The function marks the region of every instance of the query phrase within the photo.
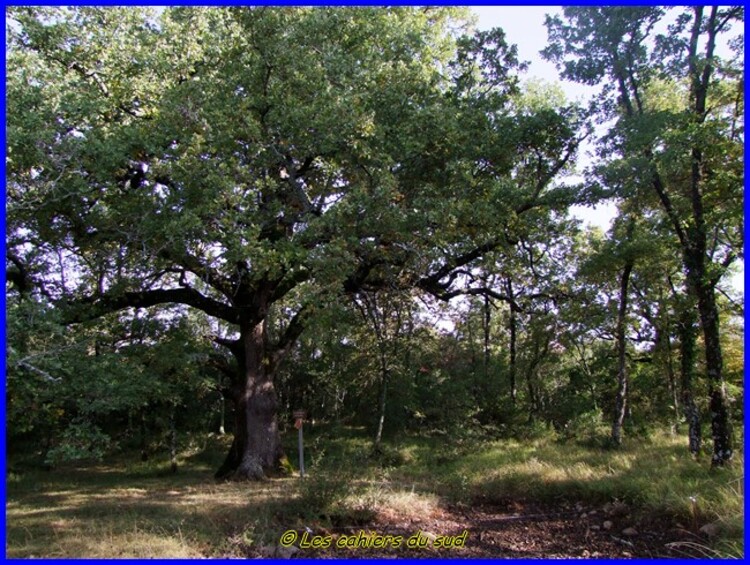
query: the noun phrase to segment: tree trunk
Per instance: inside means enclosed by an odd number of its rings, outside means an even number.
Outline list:
[[[625,264],[621,277],[617,327],[616,333],[617,337],[618,368],[617,375],[617,390],[615,402],[615,413],[611,438],[613,443],[618,446],[622,444],[622,429],[627,409],[627,402],[628,380],[626,357],[626,325],[628,297],[628,288],[630,276],[633,266],[632,260]]]
[[[484,349],[483,366],[485,382],[489,375],[490,349],[490,335],[491,313],[489,296],[484,295],[484,304],[483,333],[484,340],[483,347]]]
[[[695,349],[696,339],[696,317],[694,308],[687,304],[680,314],[679,330],[680,348],[681,392],[683,409],[688,426],[689,451],[694,457],[700,454],[702,440],[701,421],[699,412],[694,400],[694,380],[696,353]]]
[[[260,480],[269,475],[279,474],[284,456],[277,421],[277,401],[270,361],[266,355],[265,321],[261,321],[249,329],[242,329],[238,351],[233,351],[238,360],[242,378],[236,383],[234,392],[235,412],[236,421],[234,439],[226,459],[216,474],[216,478],[226,478]]]
[[[669,334],[667,330],[662,337],[663,342],[662,344],[665,357],[667,376],[667,381],[668,393],[672,401],[673,413],[673,423],[672,425],[673,433],[676,432],[679,421],[679,400],[672,353],[672,342]]]
[[[528,410],[528,423],[530,424],[534,422],[535,416],[538,410],[538,404],[533,381],[535,363],[532,363],[526,371],[526,382],[529,399]]]
[[[698,289],[698,295],[699,309],[704,338],[706,365],[709,388],[711,423],[713,442],[712,466],[722,466],[729,463],[733,457],[733,445],[725,383],[723,377],[723,362],[720,342],[719,319],[713,288],[707,285],[699,284]]]
[[[690,197],[692,208],[693,224],[688,231],[688,240],[683,247],[689,286],[697,298],[704,339],[706,366],[709,388],[712,433],[714,446],[711,466],[721,466],[730,462],[733,456],[733,445],[723,372],[723,364],[720,340],[718,309],[715,300],[714,287],[718,280],[709,271],[709,266],[712,261],[708,252],[706,218],[704,212],[704,180],[711,175],[703,156],[703,147],[698,143],[692,147],[690,187]],[[707,104],[714,61],[716,38],[723,24],[719,23],[718,6],[712,6],[707,22],[703,17],[703,7],[694,7],[695,14],[689,50],[690,102],[696,123],[703,124],[707,115]],[[700,33],[705,33],[705,64],[697,55]]]
[[[148,461],[147,439],[146,418],[145,412],[146,408],[140,413],[140,441],[141,461]]]
[[[220,394],[220,416],[219,435],[225,435],[225,399],[223,394]]]
[[[675,372],[671,331],[671,318],[669,314],[669,302],[660,299],[657,315],[653,318],[646,306],[644,310],[644,315],[654,328],[655,334],[655,356],[664,367],[666,375],[666,382],[668,395],[672,403],[672,434],[676,433],[680,420],[680,406],[677,381]]]
[[[534,380],[537,372],[537,368],[541,365],[549,350],[550,341],[546,335],[538,335],[534,337],[533,353],[526,370],[526,380],[529,397],[529,403],[528,424],[533,423],[536,415],[540,408],[540,403],[542,395],[540,391],[535,388]]]
[[[177,437],[175,415],[176,408],[174,404],[170,408],[169,424],[170,430],[170,456],[171,472],[176,473],[178,468],[176,456],[177,452]]]
[[[387,395],[387,389],[389,377],[388,372],[387,362],[384,354],[381,354],[381,385],[379,398],[378,415],[378,420],[374,443],[375,451],[380,448],[384,423]]]
[[[510,307],[509,328],[510,340],[509,348],[510,360],[509,365],[510,387],[510,396],[512,405],[516,405],[517,389],[516,379],[517,367],[517,316],[515,307],[511,304]]]

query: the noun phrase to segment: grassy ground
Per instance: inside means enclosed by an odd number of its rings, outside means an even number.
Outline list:
[[[305,482],[293,477],[256,484],[215,483],[211,474],[220,462],[227,439],[215,439],[205,451],[184,451],[178,474],[169,473],[166,461],[141,462],[126,454],[102,464],[40,471],[10,472],[7,478],[7,557],[152,557],[247,556],[250,548],[273,546],[285,530],[308,527],[364,526],[377,515],[381,520],[406,521],[435,513],[446,504],[490,504],[519,499],[554,502],[564,500],[603,503],[617,500],[695,531],[708,521],[718,523],[721,535],[705,548],[707,555],[742,556],[743,520],[743,461],[740,453],[732,468],[711,472],[706,461],[694,462],[685,453],[684,439],[664,434],[627,442],[622,450],[610,451],[546,438],[484,442],[412,437],[389,444],[375,457],[362,430],[347,428],[316,429],[307,435],[309,476]]]

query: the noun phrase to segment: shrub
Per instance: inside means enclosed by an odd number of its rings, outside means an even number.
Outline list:
[[[110,437],[105,434],[96,426],[88,422],[72,422],[62,434],[62,441],[56,446],[48,451],[45,462],[51,465],[67,462],[83,460],[92,460],[100,461],[111,445]]]
[[[571,418],[563,428],[563,437],[567,439],[573,439],[589,445],[598,444],[606,438],[608,433],[608,429],[607,425],[604,421],[602,410],[596,409],[579,414]]]

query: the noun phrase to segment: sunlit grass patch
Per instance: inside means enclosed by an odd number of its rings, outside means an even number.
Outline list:
[[[163,557],[244,556],[227,539],[243,524],[287,497],[289,484],[281,480],[259,484],[214,482],[210,472],[202,469],[204,462],[194,464],[187,458],[178,473],[160,477],[152,472],[159,462],[110,461],[108,465],[63,468],[52,471],[30,471],[18,474],[7,482],[8,502],[6,509],[6,549],[8,557]]]
[[[626,501],[645,511],[682,521],[696,530],[705,523],[714,522],[720,525],[724,543],[741,543],[744,524],[743,502],[744,496],[743,483],[744,461],[741,453],[737,453],[732,465],[725,469],[711,469],[708,460],[695,461],[688,455],[684,438],[664,433],[655,435],[648,441],[630,440],[619,450],[588,447],[573,443],[561,443],[551,439],[538,439],[525,446],[514,440],[491,442],[452,463],[448,474],[444,468],[435,473],[447,491],[455,492],[457,485],[464,484],[465,498],[489,501],[522,497],[538,500],[577,500],[601,504],[614,500]]]
[[[369,438],[346,432],[339,434],[323,429],[311,435],[307,478],[292,477],[257,483],[212,481],[211,471],[219,462],[196,453],[184,458],[179,473],[159,476],[151,471],[160,463],[117,462],[80,468],[16,473],[7,482],[7,553],[9,557],[245,557],[256,547],[275,544],[280,534],[290,528],[363,527],[374,521],[406,523],[439,517],[453,502],[490,504],[519,499],[554,502],[565,499],[595,505],[617,500],[628,502],[633,509],[668,518],[694,531],[709,522],[719,526],[721,534],[706,544],[708,554],[737,556],[742,552],[744,487],[742,482],[744,463],[740,452],[731,468],[711,470],[707,460],[695,462],[687,453],[684,438],[655,433],[649,441],[629,440],[619,451],[556,441],[555,437],[477,442],[450,441],[445,438],[404,437],[373,455]]]

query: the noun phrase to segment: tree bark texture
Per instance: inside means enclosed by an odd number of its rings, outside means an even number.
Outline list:
[[[385,355],[381,354],[381,382],[379,398],[378,413],[378,419],[374,443],[375,450],[379,448],[381,443],[385,416],[387,396],[387,390],[389,378],[389,374]]]
[[[723,376],[723,361],[720,340],[719,317],[713,288],[706,288],[701,284],[697,290],[700,316],[705,348],[706,367],[709,390],[709,405],[713,443],[712,466],[722,466],[729,463],[733,457],[733,441],[725,382]]]
[[[266,351],[265,320],[250,327],[241,329],[240,352],[236,355],[241,373],[233,391],[233,397],[235,405],[235,435],[229,452],[222,466],[216,474],[216,478],[228,478],[258,480],[280,472],[284,454],[281,444],[277,418],[277,399],[273,381],[272,365]]]
[[[516,405],[517,391],[516,377],[517,373],[517,309],[514,300],[513,288],[510,279],[506,279],[507,292],[510,299],[509,304],[510,311],[509,318],[509,353],[510,357],[509,364],[510,388],[510,397],[512,405]]]
[[[484,316],[483,320],[484,348],[483,367],[485,380],[489,375],[490,351],[490,342],[491,306],[489,296],[485,295],[484,297],[483,312]]]
[[[171,472],[176,473],[178,468],[177,461],[177,437],[175,415],[176,408],[173,404],[170,408],[169,424],[170,430],[170,456]]]
[[[688,445],[690,453],[695,457],[700,453],[702,441],[702,435],[700,414],[694,398],[695,364],[696,358],[696,313],[694,308],[686,307],[680,314],[679,326],[680,348],[681,395],[683,408],[688,427]]]
[[[712,466],[721,466],[730,462],[733,456],[733,443],[723,371],[723,364],[720,340],[719,317],[715,299],[715,286],[719,279],[708,272],[711,259],[708,253],[706,220],[704,208],[704,180],[711,171],[707,171],[701,145],[694,145],[691,152],[690,198],[693,223],[683,246],[689,288],[697,300],[704,340],[707,376],[709,387],[710,409],[713,444]],[[704,20],[704,7],[698,6],[694,8],[695,15],[689,49],[690,100],[694,118],[697,123],[704,123],[707,113],[708,92],[711,78],[716,37],[719,32],[718,7],[712,6],[707,20]],[[699,37],[704,32],[706,36],[705,47],[705,64],[700,64],[698,54]]]
[[[617,372],[617,391],[615,401],[615,412],[611,437],[614,444],[618,446],[622,444],[622,429],[627,409],[628,377],[626,351],[626,334],[628,299],[628,289],[630,277],[634,264],[630,261],[625,264],[621,277],[617,327],[616,332],[618,361]]]

